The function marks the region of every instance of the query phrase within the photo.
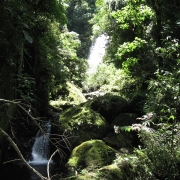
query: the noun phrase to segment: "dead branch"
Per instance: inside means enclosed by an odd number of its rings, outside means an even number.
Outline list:
[[[51,161],[53,157],[58,151],[58,148],[51,156],[48,162],[47,167],[47,171],[48,179],[52,179],[50,177],[49,170],[49,166]]]

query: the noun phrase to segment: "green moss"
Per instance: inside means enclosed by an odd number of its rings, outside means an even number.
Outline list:
[[[107,126],[107,124],[104,118],[98,113],[94,111],[88,107],[83,106],[79,105],[80,106],[75,106],[68,109],[61,114],[59,122],[60,122],[60,127],[61,131],[66,131],[73,135],[77,136],[79,138],[76,138],[78,142],[76,145],[78,145],[83,142],[92,139],[99,139],[103,138],[106,132]]]
[[[105,144],[103,141],[99,140],[91,140],[85,142],[73,149],[71,156],[67,164],[70,166],[76,166],[74,167],[85,169],[83,168],[88,168],[88,170],[107,165],[111,164],[115,158],[116,152],[115,150]]]
[[[75,176],[71,176],[66,178],[62,178],[62,180],[100,180],[99,176],[98,178],[98,173],[96,172],[88,172],[85,174],[80,174]]]
[[[99,170],[99,176],[98,174],[99,179],[108,180],[124,180],[122,176],[122,172],[121,172],[120,168],[118,168],[116,164],[114,164],[107,166],[103,167],[100,169]]]
[[[76,102],[76,104],[80,104],[81,103],[86,102],[86,99],[80,90],[81,89],[79,89],[73,84],[69,82],[65,83],[67,84],[67,88],[69,92],[69,98]]]
[[[73,105],[77,105],[81,103],[86,102],[86,99],[82,93],[80,89],[79,89],[73,84],[69,82],[66,82],[66,92],[67,90],[66,94],[62,95],[62,86],[60,85],[56,87],[54,91],[55,91],[55,95],[56,99],[55,97],[56,100],[51,100],[50,103],[51,106],[61,108],[61,106],[64,110],[63,106],[64,107],[66,106],[69,107]]]
[[[71,176],[66,178],[62,178],[65,180],[124,180],[124,178],[123,178],[121,170],[114,164],[106,166],[105,166],[99,169],[94,169],[91,171],[90,172],[86,171],[83,172],[83,171],[79,174],[75,176]]]

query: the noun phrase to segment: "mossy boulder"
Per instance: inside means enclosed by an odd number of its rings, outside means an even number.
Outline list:
[[[112,164],[112,163],[116,156],[116,152],[114,149],[107,145],[101,140],[92,140],[84,142],[75,148],[74,148],[70,157],[67,163],[67,166],[74,167],[75,167],[78,169],[85,169],[89,171],[89,170],[96,169],[100,167],[101,167]]]
[[[108,94],[103,95],[105,96],[100,96],[96,98],[94,98],[91,104],[91,108],[99,113],[110,123],[112,122],[115,117],[121,113],[127,112],[127,111],[129,104],[127,100],[122,97],[116,95]]]
[[[93,139],[101,139],[105,136],[108,126],[106,120],[98,113],[94,111],[90,108],[86,106],[85,106],[77,105],[79,106],[74,106],[66,110],[60,115],[59,124],[60,131],[61,133],[65,131],[66,132],[73,137],[70,139],[69,140],[72,146],[76,146],[80,144],[85,141]]]

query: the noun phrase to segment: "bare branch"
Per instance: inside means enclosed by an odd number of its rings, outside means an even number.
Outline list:
[[[2,164],[5,164],[10,163],[16,161],[21,161],[21,159],[16,159],[8,161],[7,161]]]
[[[53,157],[58,151],[58,148],[51,156],[48,162],[47,167],[47,171],[48,179],[50,179],[49,168],[50,163]]]

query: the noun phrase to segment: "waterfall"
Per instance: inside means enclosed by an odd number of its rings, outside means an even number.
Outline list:
[[[88,71],[87,72],[88,74],[92,74],[92,73],[96,72],[97,67],[100,62],[101,62],[104,55],[105,55],[106,45],[108,42],[108,36],[107,36],[104,34],[101,35],[95,39],[95,40],[92,44],[90,50],[88,59],[89,67]]]
[[[32,159],[33,157],[32,161],[29,161],[30,164],[47,164],[49,157],[49,140],[51,129],[51,125],[48,121],[48,123],[44,123],[42,126],[42,130],[43,129],[45,133],[43,133],[39,130],[36,135],[34,144],[32,148]]]

